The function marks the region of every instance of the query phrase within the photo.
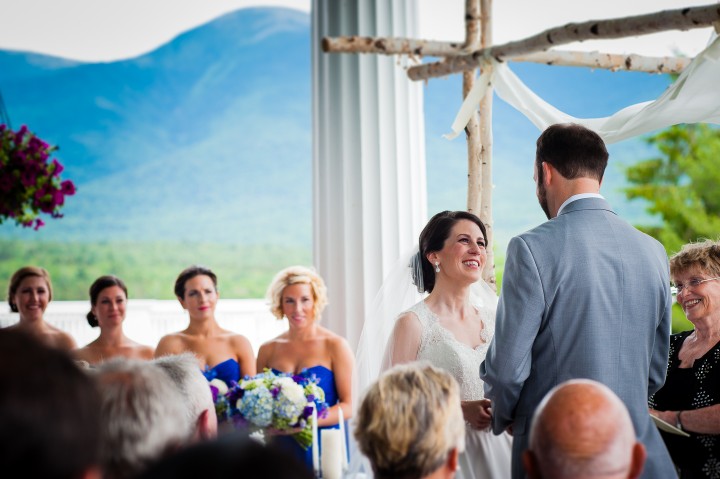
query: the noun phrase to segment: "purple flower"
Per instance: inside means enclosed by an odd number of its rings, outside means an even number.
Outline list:
[[[54,177],[58,177],[63,170],[64,170],[64,166],[55,159],[53,159],[52,164],[53,168],[54,167],[52,175]]]
[[[61,190],[64,195],[73,195],[76,193],[76,189],[74,183],[70,180],[66,180],[61,183]]]
[[[64,194],[60,191],[56,190],[52,192],[52,203],[53,207],[58,206],[62,206],[64,203]]]
[[[64,204],[65,196],[76,194],[76,187],[71,180],[60,181],[60,175],[64,169],[61,163],[55,159],[50,160],[50,154],[57,149],[36,136],[24,124],[15,133],[5,125],[0,125],[0,155],[3,159],[0,165],[0,193],[2,197],[0,208],[0,222],[8,218],[14,218],[16,224],[25,227],[33,227],[36,231],[46,223],[37,217],[39,212],[46,213],[55,218],[62,218],[59,210]]]
[[[37,177],[34,171],[29,170],[25,170],[21,172],[20,177],[21,183],[27,188],[28,188],[36,184]]]

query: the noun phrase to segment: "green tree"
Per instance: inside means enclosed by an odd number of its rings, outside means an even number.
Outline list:
[[[720,234],[720,160],[720,130],[705,124],[688,125],[675,125],[647,139],[648,143],[656,147],[661,156],[644,160],[626,168],[626,175],[630,186],[624,189],[628,200],[643,199],[648,203],[647,211],[663,221],[658,225],[636,226],[659,240],[670,254],[678,251],[683,244],[705,238],[717,238]],[[686,318],[679,305],[675,304],[673,310],[673,332],[693,329],[692,325]]]
[[[683,244],[703,238],[717,238],[720,234],[720,162],[720,130],[705,124],[673,126],[651,137],[646,141],[658,149],[660,156],[639,162],[625,169],[629,185],[625,190],[627,198],[631,200],[641,198],[648,202],[647,211],[661,219],[662,224],[637,227],[659,240],[669,253],[677,252]]]

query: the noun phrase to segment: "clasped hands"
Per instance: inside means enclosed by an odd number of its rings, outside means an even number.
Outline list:
[[[487,399],[480,399],[482,400],[468,401],[462,401],[461,404],[464,418],[467,424],[476,429],[481,430],[489,428],[492,422],[492,418],[491,401]]]

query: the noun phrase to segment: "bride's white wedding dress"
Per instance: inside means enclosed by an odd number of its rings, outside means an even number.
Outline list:
[[[475,349],[458,341],[451,332],[440,325],[438,317],[429,309],[424,301],[420,301],[408,310],[416,315],[422,326],[421,341],[417,356],[417,360],[425,360],[451,373],[460,386],[461,400],[466,401],[483,399],[483,383],[479,377],[479,367],[485,356],[495,329],[493,309],[483,307],[479,308],[484,327],[482,338],[484,342]],[[456,478],[461,479],[502,479],[511,477],[512,438],[506,433],[496,437],[490,429],[478,430],[466,424],[465,438],[466,442],[466,450],[460,457],[460,470]]]

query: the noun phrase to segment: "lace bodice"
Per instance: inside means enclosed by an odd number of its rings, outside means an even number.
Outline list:
[[[479,376],[479,368],[481,363],[485,358],[489,345],[494,333],[494,311],[484,308],[480,308],[481,319],[484,327],[481,336],[484,342],[474,349],[469,346],[458,341],[451,332],[440,325],[439,319],[427,306],[424,301],[421,301],[408,310],[417,316],[423,328],[417,360],[427,360],[434,365],[450,372],[459,383],[461,395],[461,400],[477,400],[483,398],[483,384]]]

